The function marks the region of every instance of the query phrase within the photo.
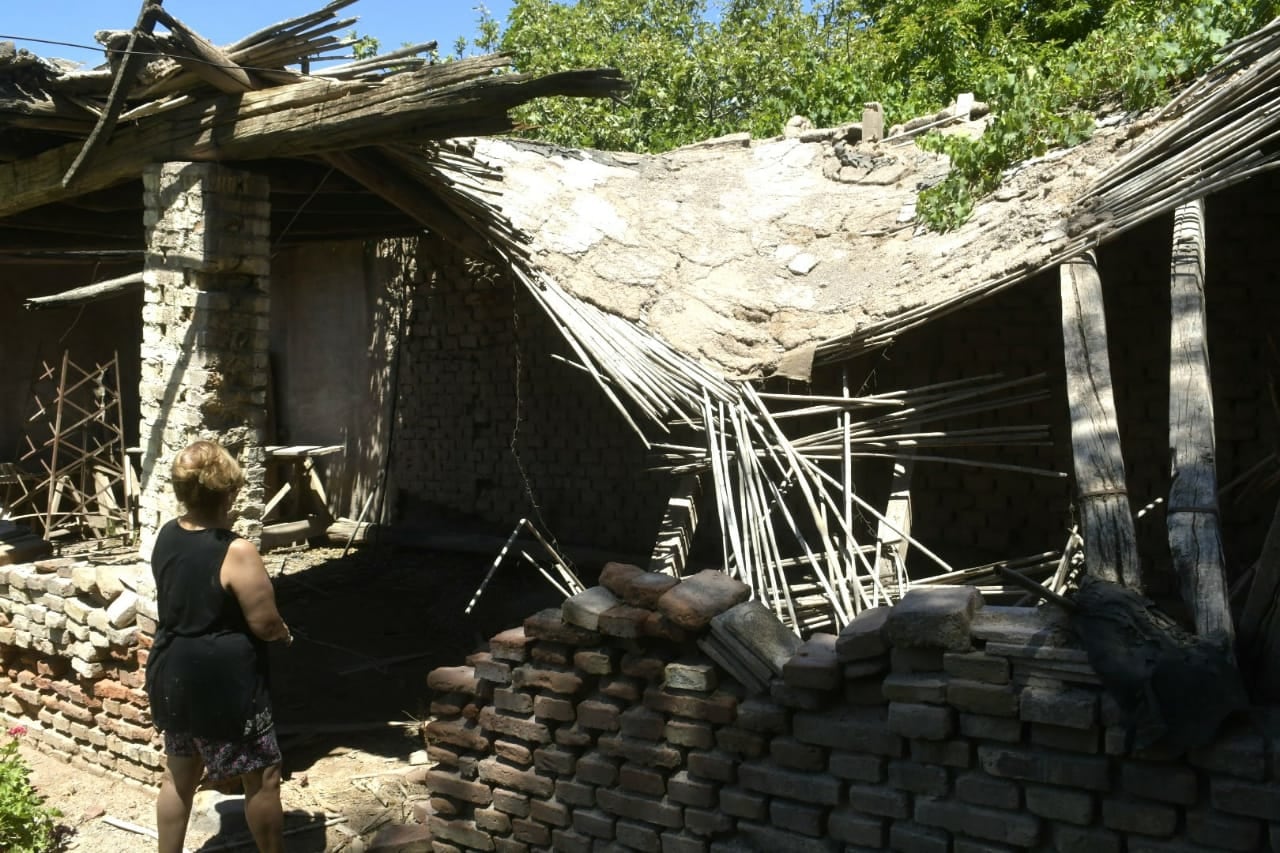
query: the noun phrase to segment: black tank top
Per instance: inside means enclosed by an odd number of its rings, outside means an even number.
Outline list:
[[[236,597],[221,585],[220,570],[235,534],[225,529],[184,530],[176,520],[168,522],[157,536],[151,561],[157,588],[158,624],[155,641],[146,665],[146,687],[155,724],[161,730],[223,740],[236,740],[260,735],[271,727],[266,645],[252,634]]]

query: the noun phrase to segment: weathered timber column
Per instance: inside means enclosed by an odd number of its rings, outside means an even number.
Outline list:
[[[1086,568],[1094,577],[1142,589],[1140,567],[1128,494],[1112,390],[1102,289],[1094,255],[1090,252],[1060,266],[1060,278],[1065,366],[1070,413],[1073,455]]]
[[[1234,635],[1220,538],[1215,460],[1216,450],[1212,389],[1207,348],[1204,282],[1204,202],[1200,200],[1180,206],[1175,213],[1171,273],[1171,304],[1169,430],[1171,473],[1167,525],[1173,567],[1179,578],[1183,599],[1192,614],[1197,633],[1206,637],[1219,636],[1230,642]]]
[[[247,482],[237,501],[235,530],[255,540],[260,533],[264,493],[264,435],[268,373],[269,189],[267,179],[211,163],[167,163],[148,167],[143,176],[147,243],[140,393],[142,461],[140,511],[142,553],[148,556],[156,531],[178,511],[170,486],[169,468],[176,453],[196,438],[216,439],[229,448],[244,468]]]

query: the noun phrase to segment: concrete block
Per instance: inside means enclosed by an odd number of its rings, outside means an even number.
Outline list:
[[[599,577],[600,585],[607,589],[620,600],[625,600],[625,592],[628,585],[636,576],[647,573],[644,569],[636,565],[618,562],[607,562],[601,570]]]
[[[769,676],[782,675],[784,665],[794,656],[801,644],[800,639],[780,622],[774,614],[758,601],[753,600],[738,604],[712,620],[711,624],[714,636],[723,641],[732,641],[748,650],[766,669]],[[744,664],[751,665],[751,660],[744,660]]]
[[[604,635],[624,639],[635,639],[646,634],[650,620],[655,615],[651,610],[626,605],[619,605],[608,609],[598,616],[597,629]]]
[[[1019,717],[1025,721],[1079,729],[1088,729],[1098,725],[1098,694],[1093,690],[1064,688],[1060,690],[1027,687],[1021,691],[1019,699]]]
[[[967,772],[957,776],[955,783],[955,795],[961,802],[1010,810],[1017,810],[1021,803],[1021,789],[1019,785],[1011,781],[996,778],[980,772]]]
[[[893,673],[885,677],[882,686],[882,694],[889,702],[925,703],[941,705],[946,703],[949,678],[944,675],[932,673],[916,674]]]
[[[1025,786],[1024,793],[1027,810],[1036,815],[1052,820],[1086,826],[1093,822],[1096,812],[1096,796],[1089,792],[1060,787],[1033,785]]]
[[[664,676],[665,686],[669,688],[695,691],[700,692],[709,692],[715,690],[718,685],[716,680],[717,672],[713,664],[702,661],[677,661],[666,665]]]
[[[897,821],[892,824],[889,835],[889,848],[897,853],[950,853],[950,837],[946,831],[907,821]]]
[[[894,647],[942,649],[954,651],[965,651],[971,648],[970,626],[975,613],[983,604],[981,595],[975,588],[966,586],[918,588],[909,591],[891,610],[885,628],[890,645]]]
[[[837,779],[784,769],[770,762],[760,761],[745,761],[738,767],[738,784],[743,788],[778,797],[794,797],[801,791],[805,800],[812,803],[824,805],[835,805],[841,801],[842,785]]]
[[[111,628],[119,629],[133,624],[137,614],[138,596],[133,592],[127,589],[123,589],[107,608],[106,613],[107,621]]]
[[[1247,852],[1263,849],[1266,825],[1262,820],[1228,815],[1204,808],[1186,810],[1186,835],[1193,841],[1204,846],[1224,850]]]
[[[944,654],[943,667],[946,673],[961,679],[997,684],[1008,684],[1010,677],[1010,665],[1008,659],[987,654],[983,652],[949,652]]]
[[[955,728],[955,711],[950,707],[901,702],[890,702],[888,707],[887,726],[890,732],[912,739],[933,740],[943,740],[951,736]]]
[[[805,836],[816,838],[822,837],[824,833],[828,808],[804,802],[782,798],[775,798],[770,803],[770,822],[773,827]]]
[[[1178,811],[1174,806],[1123,796],[1105,797],[1102,802],[1102,822],[1106,827],[1123,833],[1167,837],[1173,834],[1178,825]]]
[[[941,800],[921,797],[916,800],[914,818],[917,823],[941,828],[950,832],[1022,847],[1032,847],[1038,842],[1041,829],[1041,820],[1033,815],[991,809],[950,800]]]
[[[832,839],[848,844],[876,850],[886,849],[888,821],[884,818],[861,813],[851,808],[835,808],[828,817],[827,832]]]
[[[904,760],[897,760],[888,762],[888,783],[890,787],[918,794],[936,797],[946,797],[950,792],[950,779],[946,768]]]

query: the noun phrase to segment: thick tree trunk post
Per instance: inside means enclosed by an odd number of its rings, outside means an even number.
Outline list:
[[[1175,213],[1171,275],[1171,301],[1169,434],[1172,475],[1167,512],[1167,529],[1173,567],[1179,578],[1183,598],[1192,615],[1198,635],[1223,638],[1230,644],[1234,634],[1228,599],[1219,528],[1215,459],[1216,453],[1211,385],[1205,330],[1204,279],[1204,205],[1199,200],[1182,205]]]
[[[1131,510],[1129,504],[1113,397],[1101,283],[1092,252],[1061,265],[1060,270],[1064,356],[1071,421],[1074,468],[1078,488],[1079,514],[1087,570],[1095,577],[1141,590],[1142,584]]]

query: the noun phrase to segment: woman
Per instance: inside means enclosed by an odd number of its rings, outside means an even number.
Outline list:
[[[283,851],[283,814],[280,798],[281,756],[273,725],[267,680],[267,642],[293,640],[277,609],[272,585],[256,546],[229,530],[231,506],[244,480],[240,467],[225,449],[213,441],[197,441],[181,452],[172,465],[172,487],[186,514],[167,523],[158,534],[151,560],[157,587],[158,627],[146,671],[146,687],[155,724],[164,734],[167,765],[156,804],[160,853],[181,853],[193,798],[204,769],[213,783],[239,777],[244,786],[246,821],[261,852]]]

